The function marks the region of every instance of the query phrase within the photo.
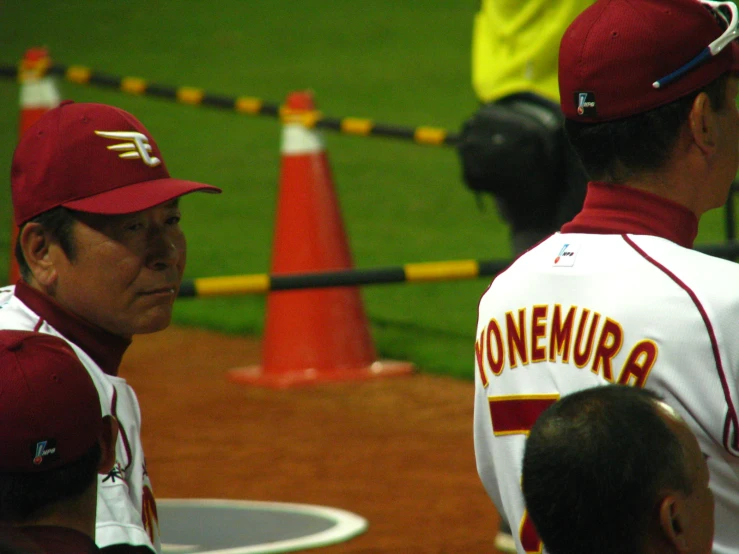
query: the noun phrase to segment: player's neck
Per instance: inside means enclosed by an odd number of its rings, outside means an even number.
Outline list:
[[[626,179],[622,184],[652,193],[682,205],[695,214],[698,219],[707,211],[725,204],[729,183],[722,173],[723,165],[718,155],[709,156],[697,146],[685,125],[665,163],[657,169],[639,172]]]
[[[79,496],[59,502],[49,506],[31,520],[22,522],[21,526],[52,526],[63,527],[76,530],[95,540],[95,524],[97,493],[96,483]]]
[[[648,192],[676,203],[688,209],[699,219],[710,207],[706,206],[706,198],[695,192],[703,189],[695,186],[695,182],[687,174],[668,170],[666,171],[641,174],[622,183],[632,188]]]

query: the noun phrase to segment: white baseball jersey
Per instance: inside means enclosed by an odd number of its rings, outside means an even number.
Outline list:
[[[116,464],[109,475],[99,475],[96,526],[96,542],[100,548],[117,544],[144,546],[156,552],[161,550],[156,505],[146,467],[140,435],[141,417],[137,398],[132,388],[116,374],[122,355],[130,341],[116,337],[72,315],[41,293],[20,282],[16,287],[0,288],[0,329],[28,330],[51,334],[65,339],[71,346],[91,376],[99,393],[103,415],[114,415],[118,421],[120,428],[116,449]]]
[[[561,396],[581,389],[608,383],[619,383],[653,389],[678,411],[696,435],[711,472],[710,486],[715,496],[716,531],[713,553],[739,553],[739,423],[737,419],[739,367],[739,265],[691,250],[698,224],[694,215],[676,204],[635,190],[591,183],[582,213],[562,229],[517,259],[506,271],[497,276],[480,301],[475,348],[476,359],[474,437],[478,473],[489,496],[511,526],[519,553],[541,551],[541,544],[527,515],[520,486],[522,460],[527,432],[542,411]]]

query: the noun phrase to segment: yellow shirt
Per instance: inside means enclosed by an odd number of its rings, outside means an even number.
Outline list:
[[[561,37],[568,26],[585,8],[592,4],[594,0],[483,0],[480,11],[476,14],[473,29],[472,52],[472,84],[478,99],[484,102],[494,101],[510,94],[521,92],[532,92],[554,101],[559,102],[557,74],[558,54]]]

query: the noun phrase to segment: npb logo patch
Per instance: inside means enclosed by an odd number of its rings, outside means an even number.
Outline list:
[[[578,115],[583,116],[597,116],[595,94],[592,92],[575,92],[575,103]]]
[[[50,461],[57,459],[56,448],[56,441],[52,439],[47,439],[49,440],[40,441],[30,448],[34,456],[33,461],[34,465],[40,465],[46,458]]]
[[[566,242],[561,248],[554,260],[553,265],[555,267],[570,267],[574,266],[578,250],[577,246]]]

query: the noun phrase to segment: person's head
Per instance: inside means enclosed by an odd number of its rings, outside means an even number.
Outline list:
[[[708,469],[695,436],[671,408],[650,391],[619,385],[607,385],[577,392],[560,399],[538,418],[527,439],[523,461],[522,486],[527,510],[547,550],[553,554],[618,553],[640,554],[655,553],[707,554],[711,552],[714,528],[713,496],[708,486]]]
[[[170,323],[172,305],[179,289],[186,258],[186,240],[180,228],[179,196],[195,191],[220,192],[217,187],[170,177],[158,146],[147,129],[132,114],[108,105],[67,101],[43,115],[22,137],[14,153],[11,171],[12,197],[15,221],[19,228],[16,255],[23,279],[35,288],[51,296],[66,309],[112,333],[123,337],[160,330]]]
[[[93,499],[85,521],[80,522],[80,527],[94,523],[96,474],[109,472],[115,462],[115,449],[118,427],[114,418],[102,415],[100,400],[92,379],[70,346],[62,338],[28,331],[0,330],[0,450],[0,525],[31,524],[68,516],[71,505],[78,506],[82,498]]]
[[[699,176],[701,183],[700,197],[694,211],[701,212],[723,204],[739,163],[739,114],[736,109],[737,82],[734,74],[739,68],[739,47],[733,40],[739,18],[732,2],[708,2],[699,0],[598,0],[575,19],[565,33],[560,44],[559,67],[560,103],[566,118],[565,126],[569,138],[592,179],[619,184],[654,176],[679,160],[679,174],[688,170]],[[718,40],[723,49],[697,61],[693,58]]]

